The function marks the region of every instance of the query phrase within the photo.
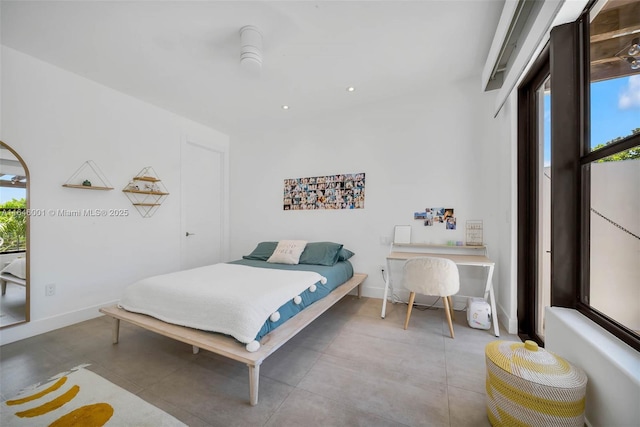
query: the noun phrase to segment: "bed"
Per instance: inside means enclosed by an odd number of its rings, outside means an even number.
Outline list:
[[[249,400],[252,406],[258,403],[259,368],[264,360],[339,300],[357,287],[359,298],[361,286],[367,275],[354,273],[349,258],[354,255],[340,244],[329,242],[280,241],[276,242],[261,242],[252,253],[239,260],[144,279],[127,287],[118,305],[102,308],[100,312],[113,318],[113,344],[118,343],[120,320],[192,345],[194,354],[203,349],[246,364],[249,370]],[[296,242],[297,248],[291,253],[291,242]],[[278,253],[280,246],[287,247],[283,254]]]

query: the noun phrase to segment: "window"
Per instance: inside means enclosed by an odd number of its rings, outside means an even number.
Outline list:
[[[552,28],[549,46],[538,62],[547,65],[551,83],[550,110],[550,182],[550,285],[551,305],[575,308],[636,349],[640,350],[640,191],[640,48],[640,1],[602,1],[596,3],[575,22]],[[543,307],[546,303],[540,283],[544,278],[544,190],[540,167],[545,155],[539,150],[540,138],[547,124],[543,120],[535,97],[544,76],[544,66],[533,67],[519,89],[519,161],[518,310],[520,335],[544,341]]]
[[[27,176],[21,162],[14,153],[10,150],[0,141],[0,254],[22,252],[26,251],[27,221],[26,212],[27,204],[26,200],[27,192]]]
[[[5,253],[24,252],[26,248],[26,190],[23,188],[5,188],[1,181],[0,186],[3,194],[0,198],[0,254]],[[4,197],[7,192],[6,196],[15,196],[10,199]],[[13,178],[13,175],[8,178]]]
[[[640,1],[631,2],[603,1],[593,7],[588,16],[588,50],[590,55],[588,88],[589,138],[580,161],[585,199],[582,205],[584,225],[589,240],[583,244],[585,264],[580,301],[586,311],[591,311],[632,335],[640,334],[640,191],[639,187],[640,179]]]
[[[583,294],[583,303],[623,325],[636,333],[640,333],[640,231],[640,188],[640,145],[629,150],[591,162],[587,161],[583,164],[584,176],[590,181],[589,230],[589,286]]]
[[[550,305],[550,254],[551,231],[550,227],[551,153],[551,135],[550,131],[551,117],[551,83],[549,57],[549,50],[545,49],[518,91],[519,105],[519,114],[518,181],[519,185],[518,198],[518,240],[519,244],[518,265],[518,301],[519,333],[523,339],[532,339],[542,344],[544,340],[544,308]]]
[[[27,174],[19,158],[0,141],[0,254],[22,252],[26,251],[27,235],[27,219],[26,215],[27,201]]]

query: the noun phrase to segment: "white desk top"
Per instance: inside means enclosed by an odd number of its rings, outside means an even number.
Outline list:
[[[393,243],[393,246],[398,247],[423,248],[439,248],[455,250],[458,249],[485,250],[487,245],[450,245],[446,244],[424,243]]]
[[[438,254],[418,252],[392,252],[386,256],[388,260],[405,260],[417,257],[433,257],[450,259],[459,265],[495,266],[495,262],[492,261],[487,257],[483,255],[468,255],[446,254]]]

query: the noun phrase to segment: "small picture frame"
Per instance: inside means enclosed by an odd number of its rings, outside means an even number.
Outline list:
[[[466,246],[483,246],[483,221],[479,220],[470,220],[466,222]]]
[[[411,225],[396,225],[394,231],[394,244],[407,244],[411,243]]]

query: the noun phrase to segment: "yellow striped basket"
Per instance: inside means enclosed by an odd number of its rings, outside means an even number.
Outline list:
[[[584,427],[585,398],[587,378],[583,370],[572,365],[562,358],[541,348],[533,340],[522,343],[503,341],[493,341],[485,347],[487,373],[486,382],[486,397],[487,413],[490,423],[494,426],[545,426],[562,427],[569,426]]]

